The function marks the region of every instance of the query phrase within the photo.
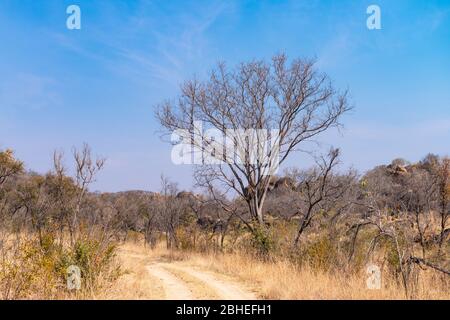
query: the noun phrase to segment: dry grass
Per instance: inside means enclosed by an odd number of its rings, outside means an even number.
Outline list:
[[[87,240],[81,237],[72,245],[58,242],[53,233],[45,233],[40,237],[33,233],[3,233],[1,238],[0,257],[0,299],[56,299],[60,300],[73,299],[94,299],[98,296],[100,291],[106,291],[121,274],[120,266],[115,258],[114,254],[116,247],[112,242],[102,243],[95,236]],[[83,275],[81,280],[81,290],[67,290],[67,270],[70,265],[78,266]]]
[[[215,291],[210,287],[206,283],[198,281],[198,279],[192,276],[187,273],[180,270],[172,267],[166,268],[173,274],[177,277],[184,281],[192,292],[193,296],[197,299],[219,299],[219,297]]]
[[[157,250],[151,250],[141,245],[138,245],[134,243],[128,243],[121,246],[118,255],[124,274],[107,290],[95,298],[100,299],[131,299],[135,300],[148,299],[164,299],[164,291],[159,281],[151,276],[146,269],[146,266],[154,256],[159,254]]]
[[[265,262],[254,259],[238,254],[212,255],[207,256],[195,255],[192,259],[193,264],[201,265],[205,268],[235,276],[246,282],[259,292],[262,298],[267,299],[405,299],[404,289],[392,279],[384,275],[382,289],[378,290],[369,290],[366,286],[366,278],[364,274],[332,273],[314,270],[308,267],[299,268],[287,261]],[[450,299],[450,293],[449,282],[443,285],[441,276],[432,272],[423,271],[418,283],[415,299]]]
[[[238,280],[256,292],[260,298],[265,299],[405,299],[404,291],[401,286],[392,279],[383,274],[383,288],[379,290],[369,290],[366,286],[366,274],[333,273],[314,270],[308,267],[299,268],[288,261],[266,262],[240,254],[200,254],[166,250],[162,244],[153,250],[145,248],[139,244],[126,244],[121,248],[119,257],[128,273],[119,280],[110,293],[102,298],[117,299],[162,299],[164,294],[157,279],[152,279],[143,267],[152,261],[159,261],[179,263],[192,266],[200,270],[209,270]],[[449,281],[443,282],[441,276],[432,271],[422,270],[420,276],[415,299],[450,299]],[[180,273],[176,274],[191,285],[195,282],[188,275]],[[203,288],[197,287],[195,291],[201,297]]]

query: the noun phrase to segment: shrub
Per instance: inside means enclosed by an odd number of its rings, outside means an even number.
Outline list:
[[[69,297],[86,296],[96,292],[106,284],[115,280],[121,273],[120,268],[115,266],[114,257],[115,259],[116,246],[108,242],[104,243],[95,239],[80,239],[72,246],[64,246],[57,244],[52,234],[46,234],[40,239],[36,236],[26,239],[3,248],[3,258],[0,263],[0,293],[2,299],[26,299],[30,298],[49,299],[55,299]],[[73,293],[69,292],[66,285],[67,277],[67,268],[72,265],[79,267],[81,271],[82,288],[79,292]]]
[[[273,235],[270,229],[266,227],[257,225],[252,233],[251,244],[254,249],[256,249],[256,252],[260,257],[267,258],[274,247]]]
[[[322,270],[328,270],[334,267],[337,260],[338,253],[336,248],[328,236],[322,236],[315,240],[311,244],[307,245],[303,253],[304,259],[314,268]]]

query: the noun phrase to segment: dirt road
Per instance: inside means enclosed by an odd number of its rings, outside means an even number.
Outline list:
[[[152,276],[162,282],[162,286],[164,290],[165,296],[166,299],[179,300],[189,300],[194,299],[192,292],[186,284],[181,280],[165,269],[162,266],[155,264],[147,266],[147,269]]]
[[[251,300],[259,298],[249,287],[242,283],[237,279],[212,271],[196,265],[188,259],[181,261],[174,261],[153,253],[146,254],[135,250],[122,250],[119,256],[124,263],[126,270],[126,280],[122,280],[121,288],[116,290],[117,294],[121,294],[125,298],[152,299],[189,300],[204,299],[239,300]]]

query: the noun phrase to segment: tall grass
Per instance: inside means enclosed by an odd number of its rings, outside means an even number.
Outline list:
[[[405,299],[404,291],[401,285],[386,272],[382,272],[382,288],[378,290],[368,289],[366,285],[366,276],[365,272],[326,271],[305,265],[298,266],[287,260],[264,261],[241,254],[225,254],[205,255],[195,254],[192,258],[192,263],[201,266],[206,269],[212,269],[217,272],[235,276],[250,285],[265,299]],[[431,271],[422,271],[417,282],[414,299],[450,299],[450,281],[442,276]]]
[[[367,277],[364,271],[334,270],[328,270],[314,267],[306,263],[300,265],[290,260],[280,258],[266,260],[244,252],[225,253],[197,252],[182,250],[167,250],[164,244],[160,243],[153,249],[146,248],[138,243],[128,243],[121,247],[119,256],[128,271],[127,275],[119,280],[107,298],[125,298],[129,299],[156,298],[164,297],[158,279],[152,279],[146,271],[145,266],[156,261],[180,264],[202,270],[232,277],[249,287],[262,299],[397,299],[405,299],[405,294],[401,283],[387,270],[382,269],[382,288],[378,290],[367,289],[366,282]],[[415,288],[414,299],[450,299],[450,282],[448,278],[429,270],[421,270]]]

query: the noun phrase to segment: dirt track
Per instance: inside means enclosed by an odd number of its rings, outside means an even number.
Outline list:
[[[159,279],[162,283],[166,299],[179,300],[189,300],[193,299],[192,291],[188,288],[184,282],[169,272],[159,265],[154,264],[147,266],[147,268],[150,274],[155,278]]]
[[[126,291],[135,290],[140,291],[137,298],[142,299],[194,300],[199,299],[244,300],[250,300],[257,299],[257,295],[250,290],[236,279],[208,270],[192,264],[189,260],[185,261],[168,261],[162,257],[146,255],[140,252],[132,252],[124,250],[121,254],[121,258],[128,260],[128,266],[127,270],[129,278],[133,278],[134,285],[133,289],[122,288]],[[145,283],[145,286],[140,286],[141,283]]]

